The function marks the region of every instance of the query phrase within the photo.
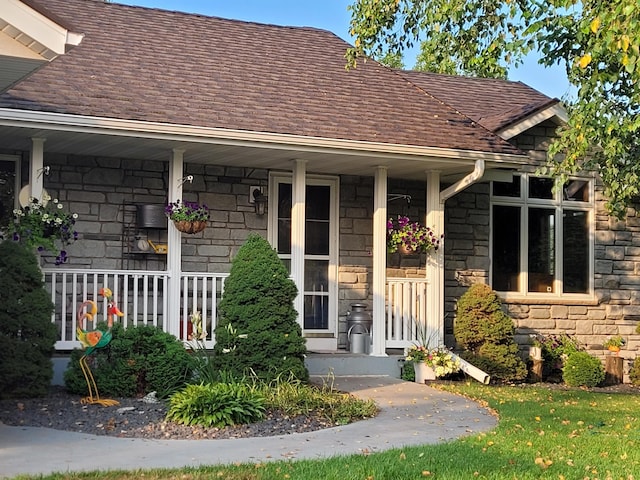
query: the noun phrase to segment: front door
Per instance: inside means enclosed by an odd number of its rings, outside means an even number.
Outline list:
[[[304,309],[299,320],[309,349],[324,349],[333,350],[337,349],[337,266],[338,238],[337,231],[338,181],[334,178],[326,177],[306,176],[304,268],[304,281],[295,281],[299,285],[303,285]],[[271,203],[269,210],[271,213],[270,238],[283,262],[289,267],[291,262],[291,223],[292,191],[291,176],[280,175],[271,177],[270,199]]]

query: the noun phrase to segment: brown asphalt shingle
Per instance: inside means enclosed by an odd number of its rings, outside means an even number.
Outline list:
[[[489,130],[495,132],[516,122],[539,110],[557,104],[559,100],[550,98],[521,82],[505,81],[507,80],[456,76],[414,71],[399,71],[400,74],[430,94],[446,103]]]
[[[330,32],[311,28],[272,26],[183,13],[106,3],[100,0],[46,0],[46,8],[86,35],[81,44],[34,74],[0,97],[0,107],[195,126],[375,142],[516,154],[521,152],[442,101],[427,94],[404,76],[373,61],[361,62],[356,70],[345,71],[344,54],[348,44]]]

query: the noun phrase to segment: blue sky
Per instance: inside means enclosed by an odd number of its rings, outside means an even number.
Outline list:
[[[350,13],[347,8],[353,0],[180,0],[112,0],[116,3],[120,3],[202,14],[227,18],[271,24],[297,26],[307,26],[325,29],[350,42],[349,29]],[[551,97],[562,98],[568,91],[568,83],[562,68],[544,68],[538,65],[535,59],[531,58],[524,66],[510,73],[510,80],[521,81]],[[413,67],[415,60],[415,50],[405,55],[405,64],[407,68]]]

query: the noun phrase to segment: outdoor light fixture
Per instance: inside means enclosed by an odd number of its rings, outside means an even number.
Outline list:
[[[261,216],[265,214],[268,197],[264,195],[262,186],[251,186],[251,192],[249,202],[254,204],[255,211],[256,215]]]

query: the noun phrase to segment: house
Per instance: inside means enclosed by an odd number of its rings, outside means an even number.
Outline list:
[[[288,267],[301,293],[295,302],[310,350],[335,352],[347,348],[350,312],[354,303],[365,304],[372,316],[370,356],[382,357],[415,341],[415,322],[424,322],[438,339],[451,344],[455,302],[471,282],[484,281],[500,292],[517,325],[517,340],[525,349],[533,332],[573,334],[603,356],[602,342],[617,333],[630,340],[624,354],[633,359],[640,342],[634,332],[640,313],[636,271],[640,262],[640,224],[633,208],[623,222],[608,218],[597,177],[574,177],[557,193],[552,180],[534,175],[557,126],[567,119],[561,104],[521,83],[393,70],[372,61],[361,62],[356,69],[345,70],[345,42],[330,32],[309,28],[274,26],[89,0],[0,0],[0,154],[2,202],[18,206],[19,192],[40,198],[44,189],[80,215],[77,226],[82,238],[68,249],[69,261],[57,268],[43,255],[43,271],[57,309],[52,319],[60,328],[59,351],[75,348],[75,310],[83,299],[95,297],[100,286],[113,288],[127,324],[153,323],[183,339],[188,335],[188,314],[201,309],[211,336],[218,302],[234,254],[251,231],[268,238]],[[386,220],[402,213],[445,235],[444,247],[433,253],[406,257],[386,252]],[[212,209],[208,229],[195,235],[181,234],[161,213],[165,204],[180,199],[203,202]],[[256,211],[254,192],[267,196],[266,214]]]

